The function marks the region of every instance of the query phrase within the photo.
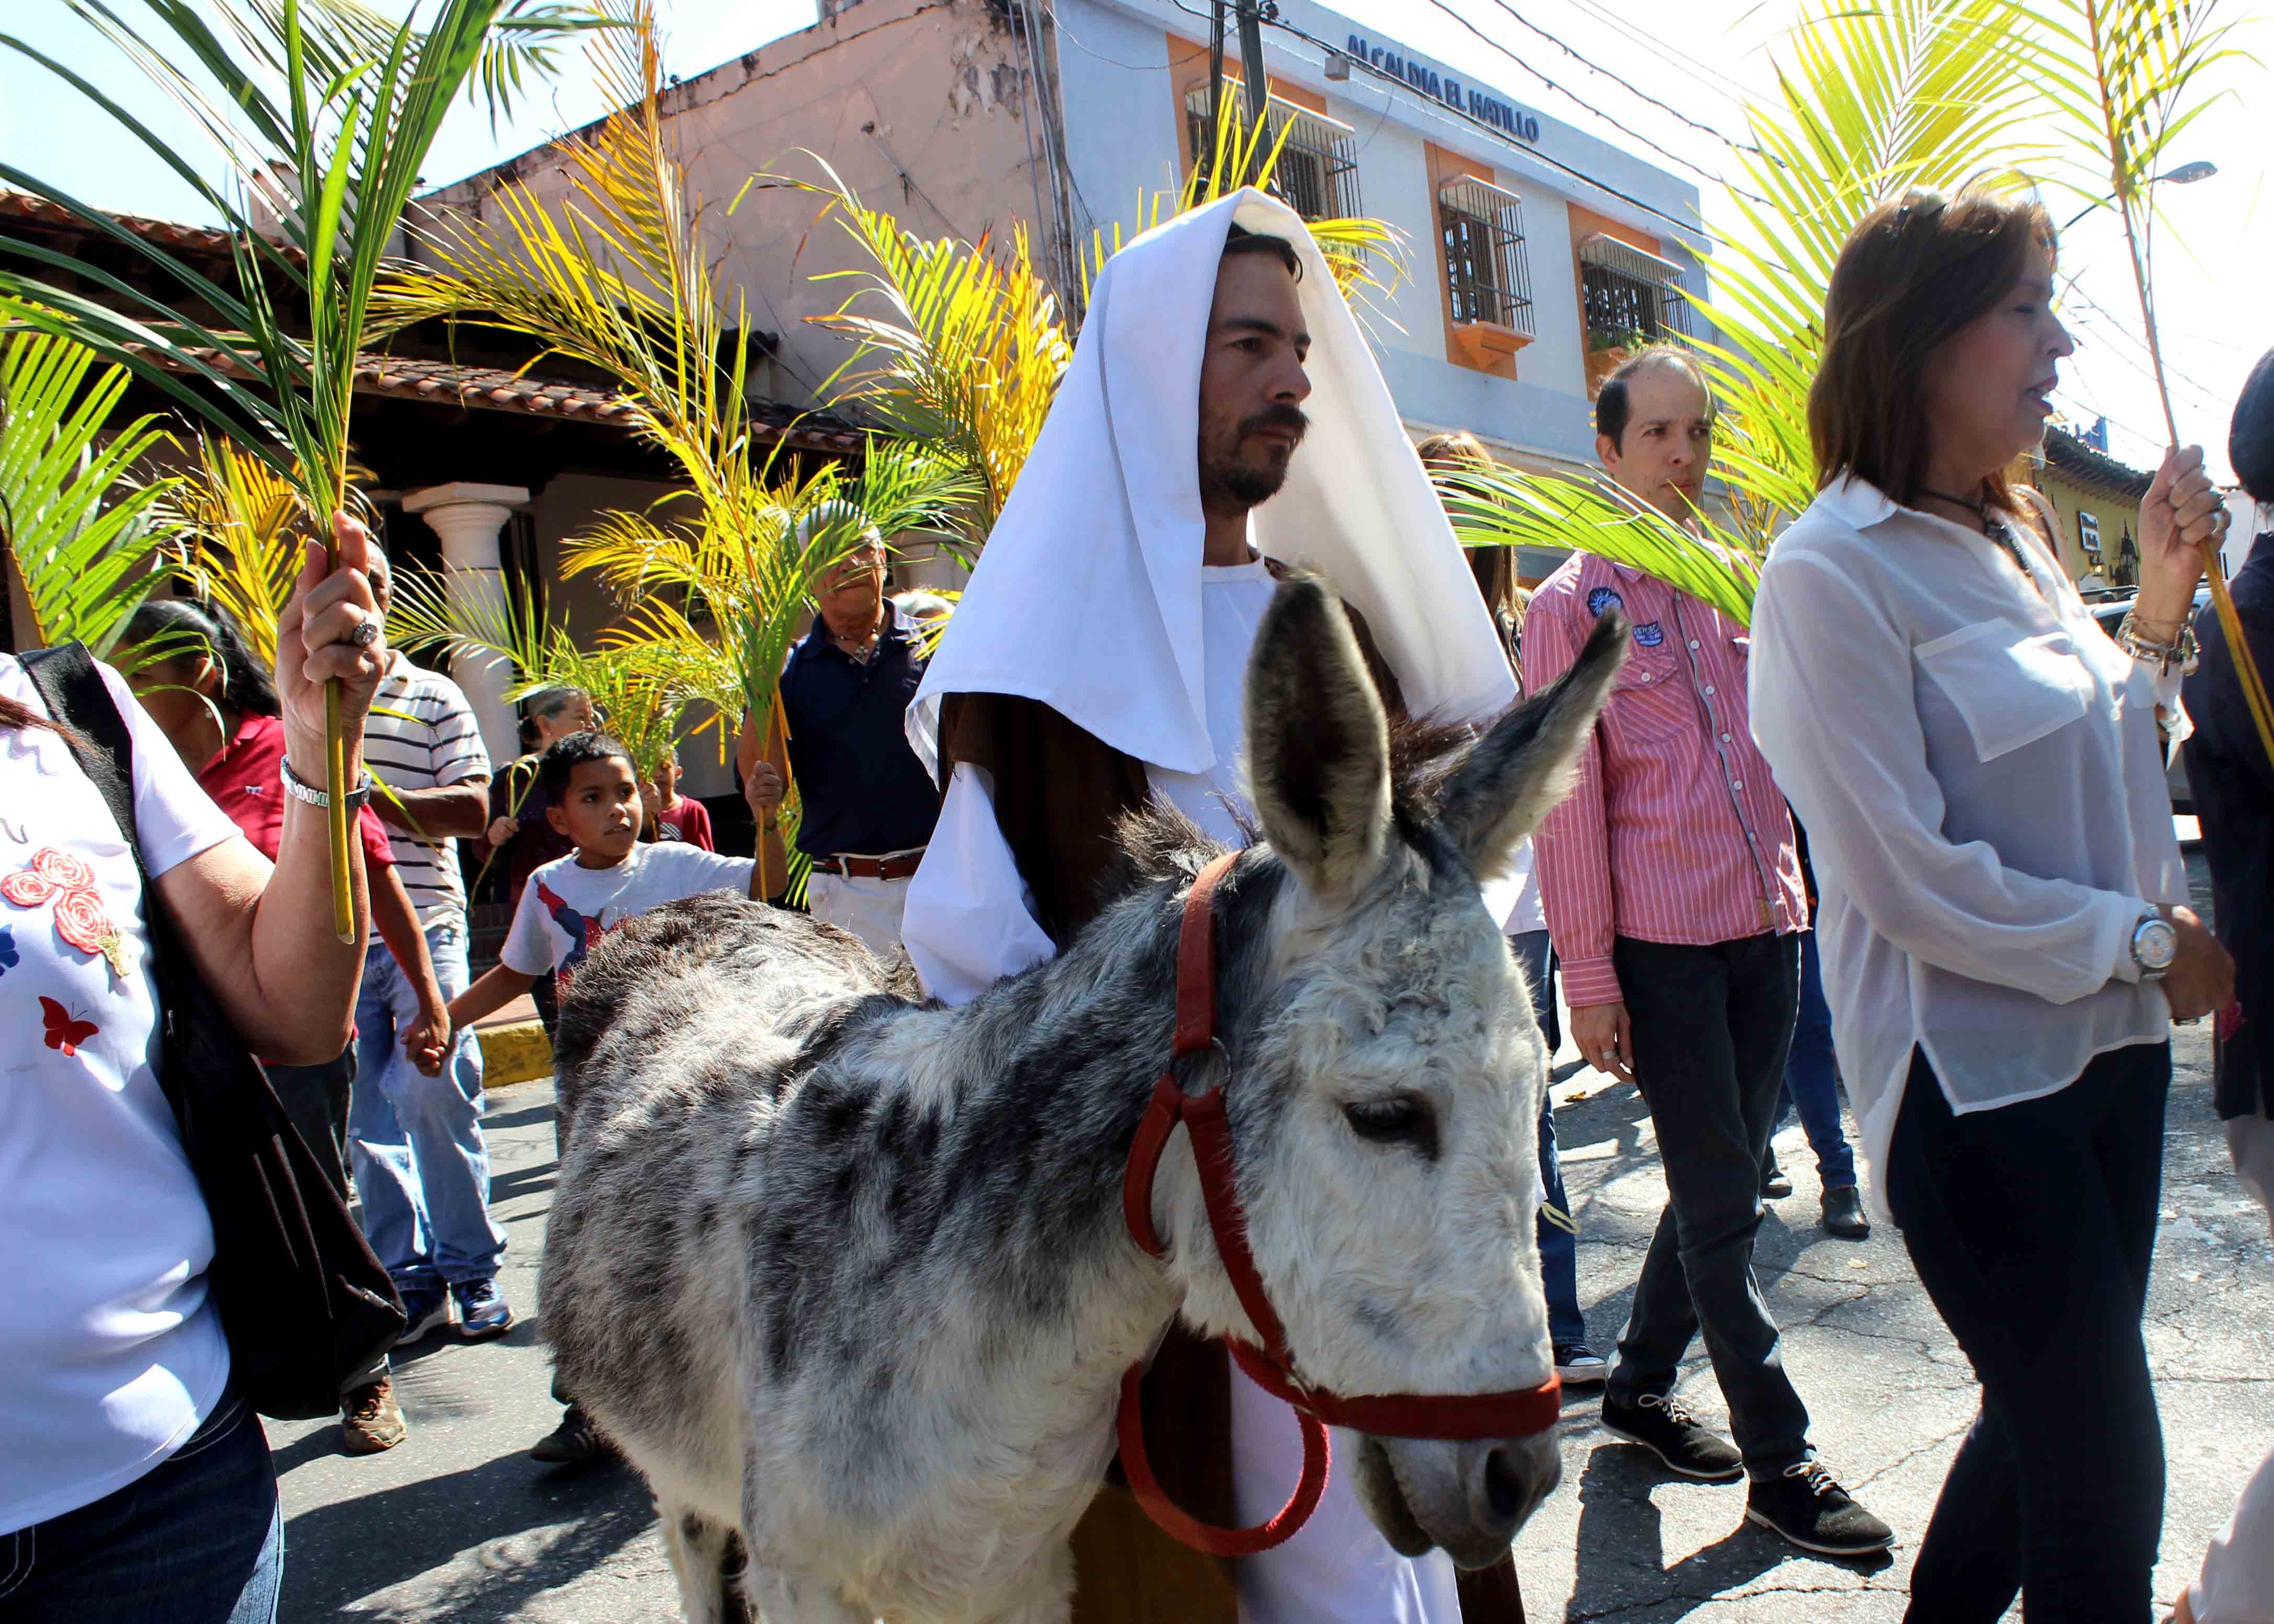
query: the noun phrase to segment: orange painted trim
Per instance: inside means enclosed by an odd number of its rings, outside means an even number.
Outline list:
[[[1444,184],[1465,175],[1499,184],[1494,166],[1468,160],[1434,143],[1424,141],[1428,180],[1428,199],[1447,360],[1452,365],[1513,381],[1517,376],[1516,353],[1531,340],[1525,335],[1483,323],[1455,323],[1451,304],[1449,267],[1446,257],[1439,196]]]
[[[1598,235],[1608,236],[1660,259],[1668,258],[1660,238],[1597,213],[1577,203],[1567,201],[1569,239],[1571,245],[1574,292],[1583,366],[1587,366],[1590,351],[1583,284],[1577,252],[1584,239]],[[1597,380],[1590,377],[1588,399],[1594,399]]]

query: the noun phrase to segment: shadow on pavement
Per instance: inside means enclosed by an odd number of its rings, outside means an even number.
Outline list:
[[[412,1580],[426,1579],[416,1607],[417,1616],[482,1624],[522,1619],[531,1598],[603,1563],[652,1526],[652,1505],[637,1475],[618,1465],[574,1471],[544,1471],[517,1450],[471,1469],[309,1510],[289,1520],[281,1624],[312,1624],[337,1618],[350,1603],[363,1602],[358,1616],[392,1617],[382,1592]]]
[[[1768,1531],[1744,1520],[1745,1490],[1742,1484],[1727,1485],[1731,1532],[1670,1566],[1666,1566],[1660,1512],[1651,1498],[1651,1490],[1668,1480],[1646,1451],[1615,1442],[1593,1450],[1578,1485],[1580,1508],[1574,1590],[1563,1618],[1570,1624],[1636,1609],[1654,1601],[1686,1611],[1686,1602],[1728,1595],[1788,1560],[1823,1561],[1861,1573],[1880,1572],[1893,1564],[1886,1554],[1855,1561],[1806,1557]]]

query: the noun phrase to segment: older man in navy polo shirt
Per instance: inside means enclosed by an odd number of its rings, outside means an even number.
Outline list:
[[[801,790],[802,810],[795,844],[813,862],[807,896],[813,916],[855,934],[881,957],[899,953],[904,896],[938,816],[939,791],[907,742],[902,718],[924,673],[923,625],[908,605],[885,596],[885,552],[882,538],[871,528],[861,545],[817,583],[815,625],[789,653],[778,688],[789,763]],[[755,761],[744,770],[755,777],[771,861],[781,861],[773,816],[786,791],[778,761]]]

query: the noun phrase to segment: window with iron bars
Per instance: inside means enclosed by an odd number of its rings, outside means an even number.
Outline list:
[[[1354,130],[1338,121],[1274,96],[1269,99],[1266,116],[1269,127],[1257,155],[1260,160],[1285,131],[1269,189],[1307,221],[1361,215]],[[1186,97],[1187,126],[1195,173],[1205,186],[1216,154],[1210,139],[1209,86],[1195,86]],[[1226,112],[1244,122],[1246,115],[1243,93],[1239,79],[1225,78]]]
[[[1585,238],[1578,249],[1581,294],[1589,336],[1639,337],[1645,342],[1673,342],[1690,334],[1689,303],[1679,291],[1683,272],[1681,267],[1604,235]]]
[[[1452,319],[1456,324],[1487,322],[1529,335],[1535,332],[1519,198],[1496,186],[1469,175],[1443,184],[1439,192],[1440,222]]]

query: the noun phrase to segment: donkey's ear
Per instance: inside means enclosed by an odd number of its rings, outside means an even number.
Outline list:
[[[1571,668],[1553,686],[1510,710],[1474,745],[1445,788],[1439,819],[1477,875],[1488,876],[1503,869],[1517,845],[1570,791],[1577,758],[1626,654],[1629,623],[1615,610],[1601,614]]]
[[[1262,833],[1309,891],[1329,898],[1348,896],[1382,861],[1391,826],[1386,715],[1344,611],[1316,578],[1296,576],[1281,584],[1258,632],[1246,680],[1246,728],[1254,799]]]

